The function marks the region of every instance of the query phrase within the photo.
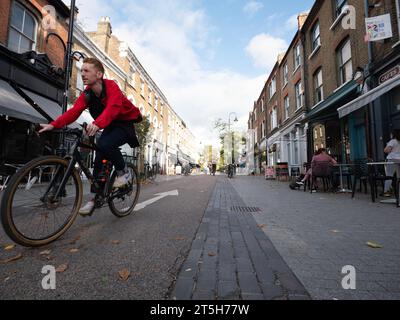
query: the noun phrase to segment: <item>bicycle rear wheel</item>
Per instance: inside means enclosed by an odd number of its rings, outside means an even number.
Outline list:
[[[113,185],[116,178],[116,171],[114,171],[111,177],[109,185],[111,189],[110,194],[108,201],[109,206],[111,211],[115,216],[120,217],[124,217],[129,215],[133,210],[138,200],[140,192],[140,183],[137,171],[135,167],[131,164],[128,164],[127,166],[131,176],[131,178],[127,186],[117,189],[112,189],[112,185]]]
[[[65,187],[58,198],[54,198],[56,192],[60,182],[68,166],[68,161],[62,158],[55,156],[45,156],[30,161],[13,175],[4,193],[0,208],[1,212],[1,221],[6,233],[12,240],[21,245],[26,246],[33,247],[45,245],[55,240],[65,233],[72,224],[76,217],[82,200],[82,185],[81,180],[76,170],[74,170],[68,179]]]

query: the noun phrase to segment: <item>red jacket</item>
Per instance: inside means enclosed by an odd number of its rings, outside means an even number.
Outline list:
[[[114,120],[136,120],[141,114],[139,109],[131,103],[119,88],[115,81],[104,79],[104,81],[106,92],[106,97],[102,99],[102,103],[105,107],[101,114],[93,123],[101,129],[105,128]],[[83,92],[76,101],[73,107],[67,111],[50,124],[56,128],[61,128],[75,121],[88,106],[85,99],[85,95]]]

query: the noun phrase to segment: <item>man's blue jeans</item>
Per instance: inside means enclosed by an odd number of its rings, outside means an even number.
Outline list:
[[[99,149],[96,153],[95,161],[94,162],[93,175],[96,180],[99,176],[100,172],[102,168],[102,160],[105,159],[109,160],[114,166],[116,171],[120,172],[125,170],[125,162],[119,147],[123,145],[128,142],[129,137],[127,131],[123,127],[117,126],[110,126],[105,128],[98,141],[97,142]],[[95,192],[93,185],[91,189],[94,194]]]

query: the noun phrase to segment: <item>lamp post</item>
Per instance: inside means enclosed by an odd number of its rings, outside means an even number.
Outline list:
[[[229,112],[228,121],[228,131],[230,134],[230,123],[231,115],[235,115],[235,117],[234,122],[238,122],[237,116],[235,112],[231,112],[230,114]],[[234,136],[232,131],[232,148],[231,155],[232,153],[231,158],[231,164],[235,163],[234,162]]]

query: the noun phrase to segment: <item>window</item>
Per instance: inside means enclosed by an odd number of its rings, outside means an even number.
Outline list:
[[[76,62],[77,74],[76,91],[76,97],[79,97],[84,90],[84,84],[82,78],[81,68],[83,63],[82,64],[82,60],[80,60]]]
[[[314,51],[317,47],[321,45],[320,34],[320,29],[319,22],[317,22],[313,28],[312,31],[312,51]]]
[[[261,102],[261,112],[264,112],[264,101],[262,97]]]
[[[134,96],[130,95],[129,94],[128,99],[131,103],[132,102],[133,105],[137,106],[136,99],[135,100]]]
[[[294,51],[294,64],[296,70],[300,65],[301,63],[301,61],[300,44],[300,42],[296,47]]]
[[[148,102],[151,106],[152,104],[152,93],[151,89],[149,89],[148,96]]]
[[[289,117],[289,110],[290,112],[289,108],[290,108],[289,96],[286,96],[284,99],[285,116],[285,119],[288,119]]]
[[[144,97],[145,93],[145,85],[143,80],[141,78],[141,89],[140,87],[141,92],[140,90],[142,96]]]
[[[32,50],[34,50],[36,41],[35,42],[36,34],[36,21],[31,13],[22,6],[16,1],[13,1],[12,11],[11,15],[8,45],[8,48],[13,51],[20,53],[26,52]]]
[[[265,135],[265,122],[263,121],[261,125],[261,137],[263,138]]]
[[[283,75],[284,83],[284,87],[288,82],[288,66],[286,62],[283,69]]]
[[[131,67],[130,68],[128,76],[128,80],[133,87],[135,88],[135,69]]]
[[[302,84],[300,80],[295,86],[296,104],[296,108],[298,109],[302,107],[303,105],[303,99]]]
[[[319,103],[320,102],[324,99],[323,88],[323,82],[322,73],[322,69],[320,68],[316,73],[314,76],[314,82],[315,94],[314,98],[315,104]]]
[[[398,27],[399,35],[399,39],[400,37],[400,0],[396,0],[397,17]]]
[[[297,132],[290,134],[292,135],[293,147],[293,164],[299,164],[299,145],[298,132],[296,131]]]
[[[271,113],[271,131],[277,127],[277,107],[274,107]]]
[[[335,6],[334,10],[335,18],[336,18],[341,14],[344,7],[345,6],[347,5],[347,0],[334,0],[334,4]]]
[[[275,93],[276,91],[276,77],[274,76],[269,86],[269,98],[271,99]]]
[[[353,72],[352,63],[351,49],[350,40],[347,40],[339,49],[337,53],[338,62],[339,68],[339,85],[341,85],[352,79]]]
[[[158,110],[158,106],[159,108],[158,103],[159,105],[159,100],[157,96],[155,96],[155,102],[154,107],[157,112]]]

